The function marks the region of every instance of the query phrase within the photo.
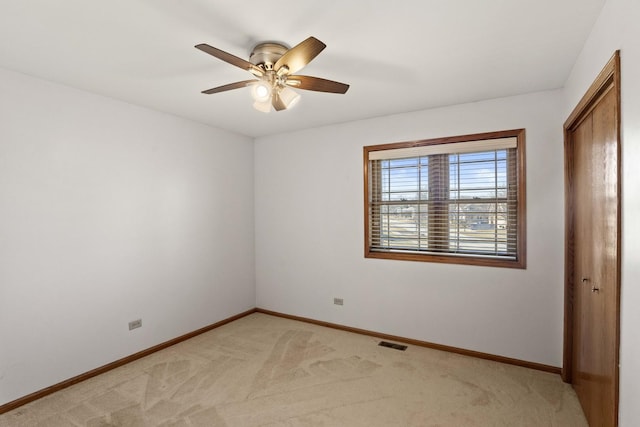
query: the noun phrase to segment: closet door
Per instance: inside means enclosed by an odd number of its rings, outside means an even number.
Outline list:
[[[619,268],[620,232],[618,110],[618,97],[614,78],[610,78],[608,83],[601,86],[593,101],[567,130],[566,155],[567,159],[568,199],[567,222],[571,234],[568,244],[568,275],[571,279],[571,311],[572,335],[566,338],[571,340],[571,372],[570,379],[576,391],[590,426],[613,426],[617,425],[619,321]]]

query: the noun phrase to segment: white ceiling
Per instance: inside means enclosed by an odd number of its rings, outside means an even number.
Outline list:
[[[0,67],[6,68],[255,137],[329,124],[562,87],[605,0],[305,0],[282,2],[247,0],[0,0]],[[253,77],[247,72],[223,62],[192,47],[203,42],[248,60],[252,47],[260,41],[280,41],[292,46],[312,35],[324,42],[328,47],[300,73],[350,83],[350,90],[344,95],[300,91],[302,99],[294,109],[264,114],[253,109],[249,88],[203,96],[201,90]]]

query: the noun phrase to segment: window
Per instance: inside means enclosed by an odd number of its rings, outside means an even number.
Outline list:
[[[523,268],[526,266],[525,251],[525,129],[506,131],[364,147],[365,203],[365,257]]]

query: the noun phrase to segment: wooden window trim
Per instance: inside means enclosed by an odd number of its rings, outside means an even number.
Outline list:
[[[369,146],[363,147],[364,203],[364,258],[390,259],[395,260],[431,262],[468,265],[511,268],[526,269],[526,194],[525,129],[509,130],[465,135]],[[369,152],[375,151],[426,146],[431,145],[483,140],[512,137],[517,137],[516,170],[509,172],[517,174],[517,186],[508,190],[517,192],[517,225],[508,229],[508,234],[517,236],[516,260],[480,256],[466,255],[400,252],[386,252],[372,251],[369,244],[370,239],[371,219],[369,200],[369,191],[373,183],[373,176],[375,171],[369,171]]]

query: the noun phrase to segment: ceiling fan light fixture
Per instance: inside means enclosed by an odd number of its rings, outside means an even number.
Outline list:
[[[254,84],[251,90],[252,95],[253,99],[257,102],[263,102],[271,100],[272,89],[270,83],[263,81],[261,81],[255,84]]]
[[[286,87],[282,87],[279,93],[280,98],[286,107],[288,109],[296,105],[300,98],[299,94],[293,90],[285,86]]]

